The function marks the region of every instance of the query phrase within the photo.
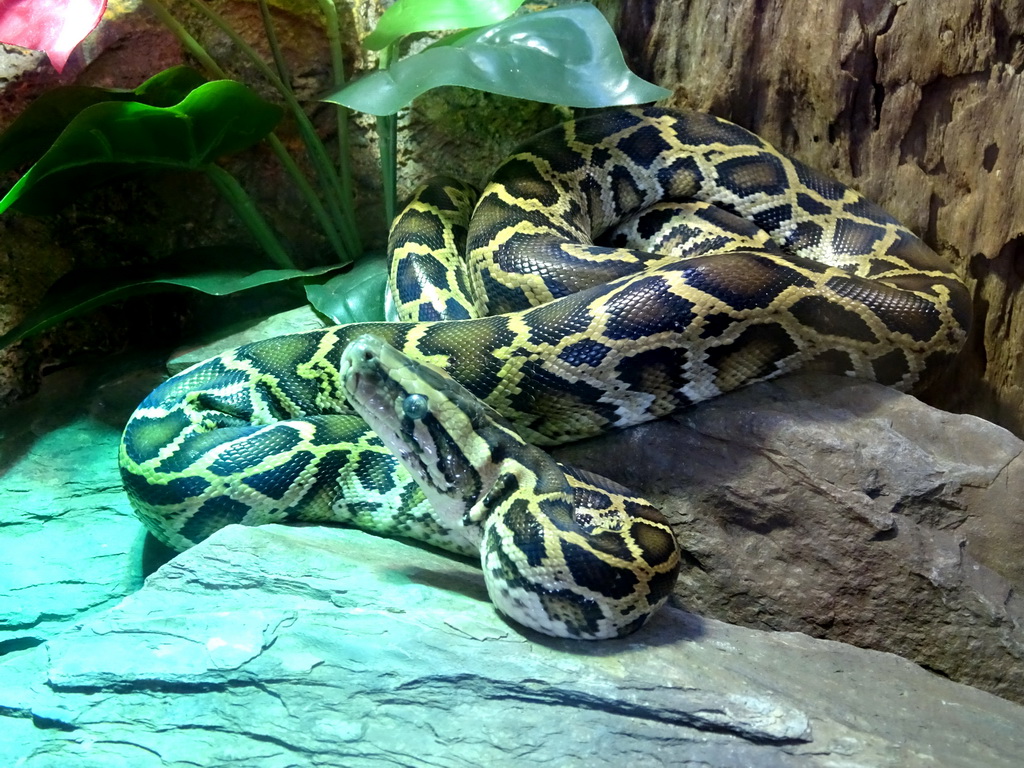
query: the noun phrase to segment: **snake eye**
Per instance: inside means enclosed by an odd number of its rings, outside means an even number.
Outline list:
[[[424,417],[429,411],[429,402],[427,397],[421,394],[410,394],[403,399],[402,404],[402,410],[405,417],[414,420],[418,420]]]

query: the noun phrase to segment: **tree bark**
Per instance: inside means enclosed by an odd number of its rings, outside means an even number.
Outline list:
[[[935,404],[980,415],[1024,435],[1024,367],[1018,341],[1024,337],[1024,301],[1019,290],[1024,273],[1024,147],[1024,82],[1019,71],[1024,64],[1024,3],[987,0],[836,0],[661,0],[651,14],[649,0],[623,0],[619,18],[623,38],[630,41],[633,66],[674,91],[670,104],[709,111],[753,130],[788,153],[852,185],[896,215],[955,265],[973,291],[976,318],[964,355],[948,376],[925,396]]]

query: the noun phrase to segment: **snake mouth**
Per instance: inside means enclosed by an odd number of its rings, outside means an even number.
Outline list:
[[[354,339],[343,352],[339,370],[347,399],[354,410],[366,421],[381,440],[407,469],[436,506],[441,502],[436,495],[455,496],[466,474],[461,453],[452,441],[445,426],[433,412],[434,404],[446,402],[444,391],[445,380],[442,375],[412,360],[380,339],[368,334]]]
[[[360,394],[367,391],[368,387],[367,378],[371,382],[379,380],[379,352],[382,342],[375,337],[368,335],[363,335],[358,337],[343,350],[339,367],[339,373],[342,384],[351,404],[355,406],[358,402]],[[373,375],[376,370],[377,376]]]
[[[346,397],[351,407],[373,426],[388,432],[394,431],[387,425],[395,425],[401,418],[401,414],[396,412],[395,406],[396,398],[402,397],[401,388],[394,373],[396,366],[401,366],[401,355],[380,339],[371,335],[362,335],[353,340],[343,351],[339,367],[339,374]],[[393,353],[394,359],[388,359],[388,351]]]

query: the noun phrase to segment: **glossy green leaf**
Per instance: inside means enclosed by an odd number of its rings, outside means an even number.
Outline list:
[[[138,102],[158,107],[170,107],[180,102],[193,90],[207,81],[202,75],[190,67],[176,66],[157,74],[133,90],[99,88],[84,86],[68,86],[55,88],[40,95],[14,120],[0,138],[0,173],[38,161],[76,116],[86,108],[104,102]]]
[[[171,107],[179,103],[195,90],[209,81],[198,71],[185,65],[178,65],[162,71],[145,81],[134,90],[135,100],[148,105],[158,107]]]
[[[393,114],[426,91],[443,85],[457,85],[519,98],[576,107],[598,107],[643,103],[667,97],[671,93],[638,77],[627,68],[615,35],[602,14],[592,5],[580,3],[507,19],[494,26],[451,36],[419,53],[353,82],[324,100],[376,115]]]
[[[86,108],[102,102],[134,100],[134,93],[130,91],[106,89],[83,86],[68,86],[53,89],[40,95],[19,116],[0,137],[0,171],[6,172],[20,166],[35,162],[43,155],[73,118]]]
[[[75,117],[48,150],[0,201],[0,213],[12,206],[26,213],[51,213],[80,194],[82,190],[126,173],[157,168],[198,169],[223,155],[239,151],[259,141],[271,131],[281,117],[281,109],[234,80],[221,80],[203,84],[193,90],[177,105],[162,108],[134,102],[104,102],[87,107]]]
[[[418,32],[451,30],[478,27],[492,24],[508,17],[522,5],[525,0],[398,0],[384,12],[373,32],[362,43],[369,50],[381,50],[404,36]]]
[[[142,294],[171,290],[190,289],[218,297],[274,283],[295,279],[316,277],[339,268],[335,266],[322,266],[306,270],[266,269],[254,272],[239,268],[228,268],[188,273],[178,271],[157,276],[145,275],[143,270],[72,272],[58,280],[45,295],[40,305],[19,324],[0,337],[0,349],[44,330],[66,319],[118,300]]]
[[[386,289],[388,273],[387,258],[381,255],[369,255],[361,258],[349,271],[335,276],[320,285],[313,284],[305,286],[307,297],[313,308],[336,324],[358,322],[381,321],[385,319],[384,306],[384,293]]]

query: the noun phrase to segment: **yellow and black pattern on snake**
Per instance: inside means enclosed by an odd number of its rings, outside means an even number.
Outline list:
[[[622,635],[638,627],[670,596],[679,570],[679,552],[671,528],[662,515],[627,490],[600,477],[556,463],[544,451],[524,441],[507,421],[442,372],[412,360],[374,336],[361,336],[347,346],[341,360],[341,374],[348,401],[410,473],[429,500],[434,515],[446,529],[460,533],[471,551],[480,553],[488,593],[497,609],[522,624],[551,635],[596,638]]]
[[[458,320],[482,316],[484,313],[473,297],[465,259],[466,228],[479,192],[463,181],[447,178],[436,178],[416,191],[392,225],[389,235],[389,252],[393,254],[390,271],[390,283],[397,313],[400,318],[419,321]]]
[[[962,346],[970,310],[967,291],[945,264],[910,232],[859,194],[779,154],[761,140],[732,124],[706,116],[650,108],[618,110],[564,125],[542,135],[505,162],[484,192],[468,227],[468,254],[445,263],[436,287],[438,317],[444,317],[451,286],[462,285],[478,311],[505,313],[456,321],[422,321],[342,326],[258,342],[209,360],[169,380],[145,400],[126,427],[121,454],[122,475],[136,510],[156,537],[181,550],[228,523],[334,521],[393,535],[408,535],[465,553],[465,541],[438,521],[408,476],[347,404],[338,368],[346,346],[368,332],[411,357],[441,369],[509,421],[523,438],[536,445],[555,444],[654,419],[743,385],[808,368],[868,378],[906,389],[948,361]],[[777,246],[685,258],[596,244],[594,238],[621,217],[648,231],[643,212],[653,203],[693,194],[763,228]],[[437,200],[418,209],[416,227],[400,217],[391,244],[396,260],[434,243],[455,243],[453,232],[417,234],[439,218],[428,213]],[[610,236],[612,243],[631,237],[619,229]],[[432,310],[414,301],[418,318]]]

